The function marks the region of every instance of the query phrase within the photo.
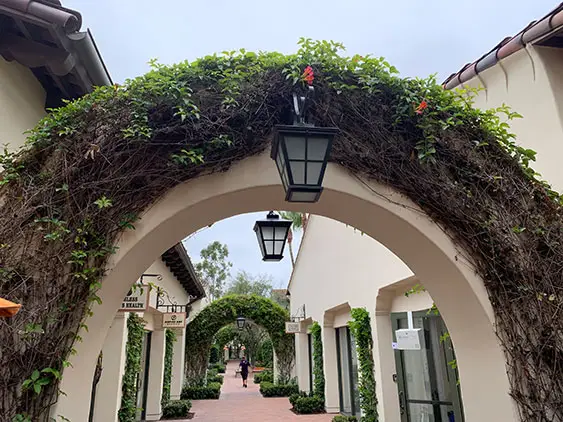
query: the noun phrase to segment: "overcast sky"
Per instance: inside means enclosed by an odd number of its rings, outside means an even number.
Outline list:
[[[531,21],[542,17],[558,4],[555,0],[346,0],[285,0],[281,1],[255,0],[150,0],[63,0],[63,4],[82,13],[85,27],[90,28],[114,82],[120,82],[148,71],[148,59],[156,58],[162,63],[173,63],[227,50],[242,48],[249,50],[272,50],[290,53],[295,51],[298,38],[302,36],[344,42],[349,54],[371,54],[385,57],[406,76],[425,76],[437,72],[440,81],[489,50],[506,36],[516,34]],[[256,218],[264,218],[262,213],[241,215],[221,222],[193,237],[187,243],[188,251],[196,262],[199,257],[199,250],[215,239],[228,245],[235,270],[244,269],[253,273],[271,273],[279,286],[285,285],[292,270],[288,257],[278,264],[261,262],[255,237],[252,228]]]

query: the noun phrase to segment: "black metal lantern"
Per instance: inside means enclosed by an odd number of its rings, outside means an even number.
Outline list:
[[[245,326],[246,322],[246,321],[245,317],[241,316],[239,316],[238,318],[237,316],[236,323],[237,327],[239,330],[243,330]]]
[[[256,221],[254,228],[263,258],[263,261],[272,261],[276,262],[283,259],[283,253],[292,221],[283,219],[272,211],[270,211],[265,219]]]
[[[317,127],[305,121],[305,115],[308,105],[308,96],[298,98],[294,93],[294,125],[277,125],[271,153],[271,158],[275,160],[286,194],[286,202],[318,202],[323,189],[322,184],[334,137],[340,131],[335,127]],[[314,90],[311,86],[308,94]]]

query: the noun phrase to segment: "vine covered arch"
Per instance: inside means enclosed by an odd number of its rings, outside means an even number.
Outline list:
[[[303,41],[297,54],[230,52],[168,67],[155,64],[152,71],[121,86],[104,87],[51,113],[33,130],[23,152],[3,154],[0,193],[0,296],[24,304],[17,316],[0,324],[0,414],[23,421],[47,421],[50,405],[58,400],[60,378],[96,309],[108,264],[125,232],[144,222],[136,221],[167,193],[182,183],[229,170],[234,163],[261,153],[270,146],[273,124],[289,122],[292,93],[314,83],[317,95],[310,113],[319,126],[339,126],[341,133],[334,142],[331,160],[369,188],[369,181],[390,187],[412,201],[412,208],[426,214],[457,244],[486,287],[494,314],[495,327],[505,352],[511,391],[523,421],[562,421],[563,378],[552,375],[563,371],[563,319],[560,314],[563,294],[559,261],[563,255],[562,199],[528,167],[534,153],[517,145],[497,114],[517,117],[505,108],[485,112],[473,109],[468,96],[444,90],[431,79],[401,79],[394,68],[380,58],[340,56],[338,43]],[[362,216],[362,224],[369,225],[370,216]],[[310,64],[315,74],[302,72]]]
[[[290,314],[278,304],[269,299],[255,295],[229,295],[212,302],[209,306],[205,307],[186,327],[186,381],[191,384],[201,384],[205,378],[210,349],[214,336],[222,327],[233,322],[240,315],[262,327],[267,331],[272,341],[276,356],[280,382],[286,382],[290,379],[294,361],[294,336],[285,333],[285,322],[290,320]]]

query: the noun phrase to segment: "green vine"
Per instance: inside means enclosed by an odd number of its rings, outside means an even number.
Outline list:
[[[162,394],[161,403],[163,407],[170,401],[171,387],[172,370],[173,362],[174,344],[176,340],[176,333],[172,330],[168,329],[166,330],[164,367],[163,382],[163,390]]]
[[[265,329],[271,340],[276,353],[280,370],[278,382],[285,383],[289,381],[294,362],[294,341],[292,336],[285,333],[285,322],[289,320],[289,312],[270,299],[255,295],[228,295],[216,300],[206,307],[187,325],[186,334],[186,382],[192,386],[200,386],[204,385],[210,349],[214,339],[218,341],[221,348],[238,334],[232,325],[238,315],[243,315],[247,320],[251,321]]]
[[[323,355],[322,332],[321,326],[315,321],[311,327],[313,354],[313,375],[314,377],[313,394],[318,397],[324,400],[325,398],[325,381],[324,370]]]
[[[127,322],[128,334],[127,338],[125,370],[122,381],[122,392],[121,407],[118,412],[119,422],[134,422],[138,419],[136,418],[137,408],[137,378],[141,371],[142,348],[145,331],[144,329],[145,321],[134,313],[130,313]]]
[[[0,296],[25,305],[10,323],[0,326],[0,385],[6,386],[0,409],[2,416],[47,420],[50,404],[57,400],[60,378],[40,371],[50,367],[63,374],[63,363],[72,353],[88,318],[101,300],[97,294],[110,256],[124,229],[134,229],[134,220],[175,186],[203,175],[227,170],[235,163],[270,149],[274,124],[288,123],[293,92],[302,93],[313,83],[316,94],[309,110],[317,126],[337,126],[341,131],[332,144],[331,160],[358,177],[383,184],[410,199],[451,237],[484,281],[495,317],[495,324],[507,361],[512,396],[524,421],[562,420],[563,379],[551,375],[560,372],[563,347],[556,333],[563,332],[561,278],[556,269],[563,254],[563,209],[560,196],[530,167],[536,152],[518,145],[509,127],[510,120],[521,117],[504,106],[486,112],[472,107],[474,90],[445,91],[433,77],[422,79],[400,78],[396,69],[380,57],[343,55],[341,43],[301,39],[296,53],[232,51],[170,66],[151,63],[153,70],[120,86],[103,87],[48,114],[30,134],[24,150],[0,156],[4,171],[0,176]],[[272,339],[276,353],[289,358],[292,346],[279,334]],[[195,361],[206,361],[211,333],[204,330],[206,337],[195,348]],[[224,321],[234,317],[225,312]]]
[[[376,392],[376,384],[374,372],[375,368],[373,353],[373,342],[370,318],[368,311],[363,308],[355,308],[350,311],[352,319],[348,324],[355,339],[359,366],[359,388],[360,404],[362,411],[361,422],[377,422],[379,418],[377,407],[378,403]]]

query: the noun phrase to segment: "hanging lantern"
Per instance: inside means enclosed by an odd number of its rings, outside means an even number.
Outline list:
[[[254,228],[263,258],[263,261],[272,261],[276,262],[283,259],[283,253],[292,222],[289,220],[281,219],[280,216],[271,211],[270,211],[265,219],[256,221]]]
[[[271,157],[276,163],[286,194],[286,202],[303,202],[310,203],[318,201],[323,190],[322,183],[332,147],[333,139],[340,129],[332,127],[317,127],[306,120],[306,113],[310,102],[308,97],[314,93],[314,89],[311,85],[305,96],[298,97],[295,93],[293,94],[294,114],[294,125],[276,125],[275,132],[271,153]]]
[[[236,323],[237,327],[239,330],[243,330],[245,326],[246,322],[246,321],[245,317],[241,316],[239,316],[238,318],[237,316]]]

